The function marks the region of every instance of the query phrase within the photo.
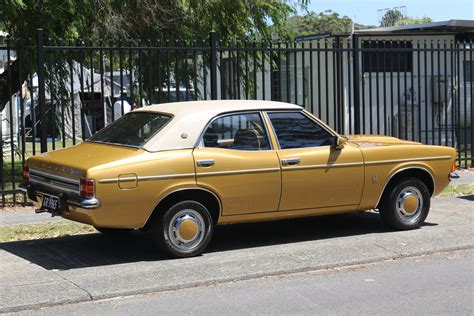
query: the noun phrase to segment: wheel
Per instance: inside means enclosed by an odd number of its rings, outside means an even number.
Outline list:
[[[195,256],[201,254],[210,241],[213,230],[213,222],[210,214],[206,207],[200,203],[195,201],[184,201],[175,204],[168,208],[158,219],[151,232],[154,240],[160,248],[172,257],[182,258]]]
[[[430,194],[428,188],[423,182],[416,178],[409,178],[400,181],[394,185],[390,186],[386,192],[384,192],[379,208],[380,214],[385,224],[393,228],[401,230],[407,230],[417,228],[423,223],[428,215],[430,207]]]
[[[105,235],[111,236],[115,236],[124,235],[129,233],[133,231],[133,229],[119,228],[111,228],[97,227],[93,227],[101,233]]]

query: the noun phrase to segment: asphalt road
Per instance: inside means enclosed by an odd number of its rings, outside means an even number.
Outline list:
[[[419,229],[408,231],[392,231],[383,225],[378,214],[369,212],[265,223],[245,224],[218,227],[209,248],[201,257],[177,260],[169,260],[158,253],[149,240],[140,234],[134,234],[124,239],[111,239],[95,233],[84,235],[28,241],[0,243],[0,312],[10,312],[64,304],[99,300],[122,296],[127,296],[212,285],[288,274],[358,265],[440,252],[468,249],[474,249],[474,218],[473,207],[474,196],[459,198],[435,198],[426,224]],[[462,281],[472,286],[472,276],[466,275]],[[360,300],[369,298],[362,290]],[[411,304],[410,297],[411,292],[407,292],[407,304]],[[415,274],[405,275],[406,279],[415,278]],[[451,288],[443,286],[449,296]],[[294,293],[288,292],[288,297],[293,299]],[[332,295],[337,295],[337,290],[331,290]]]
[[[218,314],[323,314],[341,314],[419,315],[469,315],[474,313],[474,250],[464,250],[382,262],[351,267],[262,278],[158,293],[64,305],[27,312],[24,314],[63,315],[90,315],[105,314],[128,315],[195,314],[211,315]]]

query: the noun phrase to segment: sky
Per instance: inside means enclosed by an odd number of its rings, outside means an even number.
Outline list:
[[[327,10],[331,10],[341,15],[345,15],[351,18],[357,23],[368,25],[379,25],[379,20],[377,10],[381,9],[405,6],[406,10],[408,16],[417,17],[421,17],[425,16],[430,17],[435,21],[444,21],[452,19],[463,19],[474,20],[474,0],[378,0],[311,0],[308,10],[318,13]]]

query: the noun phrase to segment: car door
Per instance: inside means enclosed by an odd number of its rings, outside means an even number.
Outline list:
[[[364,173],[362,153],[358,147],[347,143],[343,149],[336,149],[334,145],[334,134],[303,112],[296,111],[292,112],[268,112],[267,114],[280,147],[277,152],[280,160],[282,171],[282,192],[279,210],[284,211],[326,207],[351,206],[357,206],[360,202],[364,181]]]
[[[223,216],[278,211],[281,188],[280,166],[278,157],[269,140],[267,129],[263,122],[262,113],[258,112],[239,113],[227,114],[216,118],[206,127],[199,144],[193,152],[196,169],[196,179],[199,186],[209,189],[216,193],[221,198]]]

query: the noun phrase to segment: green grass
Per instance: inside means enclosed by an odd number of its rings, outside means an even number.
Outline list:
[[[460,184],[456,185],[450,184],[441,192],[439,196],[447,197],[450,196],[461,196],[474,195],[474,184]]]
[[[35,150],[35,154],[39,154],[41,151],[40,144],[37,140],[34,145],[34,147],[32,141],[27,141],[25,144],[25,159],[33,155],[33,147]],[[57,140],[54,142],[55,148],[56,149],[58,149],[63,148],[63,144],[61,140]],[[73,145],[73,141],[71,140],[66,140],[65,144],[66,146],[64,147],[69,147]],[[47,145],[48,151],[51,151],[53,147],[53,142],[49,141]],[[4,161],[11,161],[11,156],[9,153],[8,155],[4,155]],[[17,154],[15,154],[14,160],[17,161],[21,161],[21,155]],[[4,151],[6,149],[10,149],[10,145],[8,144],[4,147]],[[78,144],[83,141],[79,140],[76,140],[76,144]],[[20,148],[17,148],[17,151],[21,152]],[[19,146],[19,143],[15,143],[16,146]]]
[[[15,161],[13,165],[11,161],[4,161],[4,166],[3,171],[4,179],[3,177],[4,182],[5,190],[9,190],[12,189],[12,184],[13,176],[14,174],[14,178],[16,185],[17,183],[16,187],[18,187],[18,184],[22,182],[23,172],[22,164],[21,160],[19,161]],[[12,164],[13,166],[13,174],[12,171]]]
[[[68,221],[63,222],[26,225],[20,225],[0,227],[0,243],[24,240],[28,240],[63,237],[64,236],[92,233],[97,231],[92,226]]]

